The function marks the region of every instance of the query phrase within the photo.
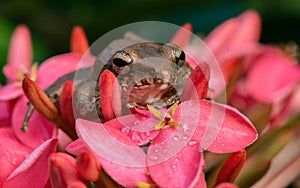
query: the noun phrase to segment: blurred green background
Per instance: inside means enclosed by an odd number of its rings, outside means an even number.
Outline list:
[[[34,45],[34,60],[40,62],[53,55],[69,51],[69,39],[71,28],[75,25],[81,25],[84,29],[91,43],[103,34],[119,26],[133,22],[151,20],[164,21],[180,25],[188,22],[192,23],[193,27],[195,33],[199,33],[206,34],[223,21],[231,17],[236,16],[243,11],[251,8],[256,10],[260,13],[263,20],[263,28],[261,41],[268,43],[284,43],[292,41],[300,43],[300,0],[250,0],[246,1],[230,0],[225,1],[217,0],[204,1],[180,0],[112,0],[108,1],[90,0],[86,1],[72,0],[59,1],[57,0],[47,1],[29,0],[25,1],[17,0],[2,0],[0,3],[0,65],[6,64],[6,58],[9,41],[14,28],[17,24],[24,23],[30,28]],[[3,74],[0,79],[3,84]]]

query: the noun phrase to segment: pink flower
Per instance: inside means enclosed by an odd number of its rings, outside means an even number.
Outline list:
[[[204,94],[208,89],[208,76],[198,66],[190,76],[183,93],[185,101],[180,104],[176,110],[176,105],[168,110],[165,116],[154,110],[154,116],[148,116],[144,114],[135,114],[122,116],[111,120],[102,124],[80,119],[76,120],[76,129],[81,142],[76,142],[68,148],[70,152],[76,152],[86,146],[95,153],[102,167],[115,181],[124,186],[133,187],[140,183],[154,184],[159,186],[180,187],[205,187],[205,183],[203,170],[205,162],[204,163],[202,151],[206,150],[217,153],[226,153],[238,151],[246,147],[254,141],[257,137],[257,133],[254,127],[246,117],[231,107],[206,100]],[[107,100],[111,101],[112,94]],[[110,104],[106,108],[113,108]],[[163,108],[160,112],[166,112]],[[142,147],[148,151],[145,153]],[[112,82],[110,87],[115,86]],[[103,111],[107,111],[104,107]]]
[[[225,88],[234,72],[236,72],[238,67],[241,63],[241,59],[256,50],[256,46],[258,45],[258,40],[260,36],[261,26],[261,21],[258,13],[252,10],[246,11],[236,18],[232,18],[226,21],[213,30],[204,40],[209,50],[203,48],[203,44],[194,43],[187,46],[186,51],[195,60],[193,61],[188,61],[193,68],[198,64],[192,63],[195,61],[198,62],[206,62],[210,65],[211,79],[209,84],[213,92],[211,93],[212,97],[218,96]],[[212,57],[210,53],[212,53]]]
[[[49,177],[48,156],[55,151],[56,147],[57,139],[50,139],[46,141],[36,148],[34,149],[30,148],[18,141],[14,134],[13,130],[10,128],[0,128],[0,139],[1,143],[0,150],[0,186],[4,188],[7,187],[24,187],[28,186],[33,187],[43,187],[47,182]]]
[[[28,108],[27,105],[28,100],[24,95],[21,85],[21,81],[25,78],[29,78],[37,83],[43,90],[53,83],[59,78],[67,73],[75,71],[79,62],[81,61],[84,52],[76,53],[68,53],[55,56],[50,58],[41,64],[38,69],[37,64],[31,65],[32,61],[32,51],[30,35],[28,28],[24,25],[19,25],[12,37],[11,44],[9,51],[8,65],[5,65],[4,72],[8,79],[8,84],[0,88],[0,100],[5,101],[11,100],[20,97],[16,104],[14,109],[12,112],[12,125],[16,135],[23,143],[33,148],[35,148],[46,140],[56,135],[57,131],[54,124],[48,121],[37,112],[34,111],[29,121],[29,127],[30,131],[24,134],[20,129],[24,120],[25,114]],[[76,27],[75,31],[72,36],[72,48],[79,50],[79,49],[83,50],[85,45],[84,42],[74,42],[85,36],[81,32],[80,27]],[[94,57],[86,56],[86,61],[91,63],[85,63],[85,66],[90,66],[94,61]]]
[[[249,55],[245,60],[245,64],[247,68],[244,78],[239,81],[238,86],[235,91],[235,96],[232,97],[233,103],[238,104],[237,100],[243,101],[246,104],[244,108],[252,105],[256,102],[267,104],[272,104],[272,108],[270,120],[270,125],[274,127],[280,126],[299,111],[297,107],[298,86],[300,82],[300,67],[295,60],[279,49],[271,46],[262,45],[258,47],[257,51]]]

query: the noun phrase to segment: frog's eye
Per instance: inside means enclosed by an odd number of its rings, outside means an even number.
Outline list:
[[[181,49],[177,49],[175,53],[176,62],[175,63],[179,66],[181,67],[181,65],[182,67],[185,61],[185,54]]]
[[[170,58],[174,63],[180,67],[182,67],[184,65],[185,61],[185,54],[181,48],[176,45],[171,43],[166,43],[168,44],[164,44],[159,50],[159,52],[165,56]]]
[[[130,56],[127,52],[123,51],[119,51],[114,54],[116,55],[114,55],[112,60],[114,65],[119,66],[117,67],[122,67],[126,66],[132,62],[132,60]]]

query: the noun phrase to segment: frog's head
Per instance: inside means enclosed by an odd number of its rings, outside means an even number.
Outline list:
[[[158,108],[170,106],[179,100],[181,95],[183,83],[189,72],[189,68],[185,62],[185,52],[177,46],[173,44],[162,44],[151,42],[144,42],[129,46],[123,49],[118,51],[112,56],[107,65],[107,68],[116,74],[122,88],[123,96],[123,100],[127,101],[127,106],[132,107],[147,108],[148,104]]]

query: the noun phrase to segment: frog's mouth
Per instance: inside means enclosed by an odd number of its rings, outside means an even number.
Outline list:
[[[132,87],[123,87],[123,96],[126,101],[128,101],[126,106],[130,108],[135,107],[145,109],[147,109],[147,105],[150,105],[157,108],[161,108],[170,106],[179,100],[178,93],[174,86],[175,83],[172,82],[172,83],[165,79],[155,78],[146,78],[139,80],[135,81],[135,82]]]

